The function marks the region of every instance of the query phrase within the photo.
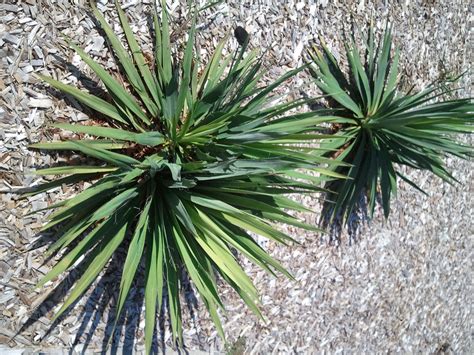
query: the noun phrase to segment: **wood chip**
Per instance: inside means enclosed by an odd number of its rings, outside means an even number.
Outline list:
[[[48,108],[52,106],[53,104],[53,103],[51,99],[41,99],[31,98],[29,101],[29,105],[30,107],[41,108]]]

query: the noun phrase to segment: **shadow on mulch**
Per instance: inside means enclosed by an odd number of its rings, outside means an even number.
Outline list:
[[[349,246],[357,242],[362,232],[363,228],[369,224],[371,220],[369,214],[366,194],[362,192],[360,193],[359,200],[350,215],[344,220],[343,216],[338,212],[334,217],[334,197],[329,191],[325,196],[322,208],[322,212],[319,221],[319,226],[327,232],[328,242],[332,245],[340,245],[344,235],[347,235]],[[378,203],[381,197],[377,196]],[[331,189],[327,185],[326,188]]]
[[[139,267],[122,312],[116,322],[116,310],[120,289],[120,280],[123,270],[123,260],[125,260],[128,245],[123,245],[112,257],[104,273],[95,284],[78,317],[80,324],[70,351],[71,355],[77,345],[83,345],[81,353],[85,353],[91,344],[94,335],[102,320],[104,332],[100,352],[103,354],[132,353],[136,344],[137,332],[140,328],[140,323],[144,301],[145,271],[143,266]],[[71,269],[66,276],[36,309],[15,335],[16,336],[24,332],[42,317],[46,317],[58,304],[62,302],[89,265],[90,261],[87,257],[76,266]],[[152,348],[152,353],[166,352],[165,336],[166,330],[165,320],[169,313],[169,308],[167,304],[167,287],[165,282],[161,309],[157,310],[158,318],[154,332]],[[182,269],[181,276],[181,289],[191,318],[195,323],[195,310],[197,310],[197,299],[186,272]],[[46,333],[42,336],[41,341],[49,336],[56,326],[66,319],[70,312],[75,308],[82,297],[75,302],[57,319],[50,326]],[[58,235],[54,236],[50,233],[39,236],[38,240],[33,244],[32,248],[39,247],[52,242]],[[179,349],[177,344],[175,344],[177,350],[187,351],[185,348]],[[64,255],[75,246],[71,245]],[[64,225],[56,229],[60,231]],[[44,262],[51,260],[50,256]]]

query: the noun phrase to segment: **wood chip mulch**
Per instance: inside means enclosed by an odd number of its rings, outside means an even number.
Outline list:
[[[266,244],[266,248],[292,272],[297,281],[272,277],[244,262],[246,268],[260,291],[264,320],[256,319],[229,288],[222,288],[224,302],[227,306],[224,325],[231,347],[225,348],[200,303],[191,316],[186,310],[184,338],[189,350],[218,351],[230,350],[252,353],[376,352],[469,353],[474,349],[472,304],[473,236],[473,162],[447,158],[447,164],[461,184],[450,186],[424,172],[407,172],[430,195],[424,196],[402,182],[389,220],[384,222],[380,215],[365,229],[357,243],[351,245],[344,239],[339,247],[329,246],[321,236],[281,226],[302,243],[289,248]],[[59,139],[58,133],[49,129],[48,124],[55,121],[83,122],[89,118],[79,103],[64,100],[64,96],[49,89],[35,78],[35,73],[42,73],[81,87],[92,85],[96,78],[76,54],[67,48],[59,33],[65,33],[111,70],[116,67],[106,45],[87,12],[88,0],[2,0],[0,4],[0,192],[0,344],[14,348],[47,349],[52,348],[103,349],[103,335],[110,331],[116,286],[120,276],[120,256],[111,261],[110,269],[87,295],[50,331],[51,319],[61,298],[53,297],[43,302],[58,284],[66,290],[71,282],[69,278],[55,280],[39,290],[32,289],[39,278],[51,268],[52,260],[45,263],[44,248],[30,250],[48,211],[30,214],[75,193],[86,186],[64,187],[30,198],[21,198],[13,192],[42,181],[29,173],[31,169],[64,161],[64,157],[27,150],[28,144],[49,138]],[[239,25],[248,31],[252,45],[266,51],[267,78],[273,78],[302,63],[303,48],[322,35],[337,57],[343,52],[343,30],[350,31],[352,22],[362,29],[372,18],[380,34],[388,18],[394,25],[394,39],[401,49],[404,83],[421,88],[437,78],[471,69],[470,4],[468,0],[339,1],[317,0],[308,1],[251,0],[225,2],[199,16],[199,49],[205,58],[226,34]],[[140,315],[143,292],[138,281],[128,301],[126,313],[121,323],[121,336],[116,345],[143,350],[143,320]],[[126,0],[123,7],[131,19],[134,30],[146,51],[152,50],[148,29],[151,0]],[[186,28],[184,1],[168,1],[176,38],[182,38]],[[98,0],[98,7],[119,32],[119,23],[110,0]],[[307,94],[316,94],[304,74],[286,87],[302,87]],[[472,95],[469,71],[462,80],[460,95]],[[300,198],[304,203],[318,212],[321,206],[316,196]],[[36,320],[12,339],[37,309]],[[171,346],[170,334],[165,323],[162,341]],[[317,214],[301,216],[311,223],[317,222]]]

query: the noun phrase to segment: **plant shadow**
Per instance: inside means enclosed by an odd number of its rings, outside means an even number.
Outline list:
[[[347,235],[349,246],[356,242],[357,242],[365,226],[367,226],[370,222],[369,212],[366,193],[361,192],[357,203],[351,213],[344,219],[340,211],[335,213],[335,203],[334,201],[335,197],[332,192],[327,192],[323,204],[320,218],[318,223],[320,227],[327,232],[326,237],[329,243],[332,245],[340,246],[344,235]],[[330,184],[324,187],[331,191],[331,184]],[[322,235],[321,239],[325,239]]]
[[[68,353],[73,354],[79,353],[85,354],[94,341],[93,337],[97,331],[101,331],[103,336],[100,347],[90,350],[103,354],[134,353],[137,343],[137,333],[144,333],[140,325],[144,300],[145,270],[142,264],[138,270],[120,316],[116,320],[116,308],[120,290],[120,280],[123,270],[123,262],[126,256],[128,246],[124,245],[113,255],[102,276],[91,286],[92,290],[88,295],[83,307],[77,319],[80,324]],[[37,307],[15,335],[20,335],[43,317],[48,317],[57,305],[63,301],[75,283],[83,275],[89,264],[86,258],[70,270],[66,276]],[[169,309],[166,301],[166,281],[165,279],[162,307],[157,312],[157,320],[153,336],[152,353],[165,353],[167,348],[166,334],[167,326],[171,332],[170,325],[166,325],[166,319],[169,315]],[[194,324],[195,320],[195,312],[198,306],[196,295],[187,274],[183,268],[181,275],[181,291],[185,300],[187,309]],[[47,330],[42,336],[40,341],[46,340],[51,334],[55,327],[62,323],[85,296],[82,296],[68,308],[63,314],[50,324]],[[174,350],[187,352],[184,343],[181,348],[176,343],[171,345]],[[53,240],[51,236],[47,236],[49,242]]]
[[[98,81],[88,76],[75,65],[67,61],[55,54],[53,54],[54,62],[57,66],[74,76],[84,89],[85,89],[92,95],[107,101],[111,100],[110,94],[98,84]],[[79,111],[85,113],[89,118],[92,114],[95,118],[107,120],[105,116],[88,108],[88,106],[80,103],[71,95],[58,90],[48,85],[44,89],[47,94],[52,96],[59,100],[64,100],[68,106],[73,107]]]

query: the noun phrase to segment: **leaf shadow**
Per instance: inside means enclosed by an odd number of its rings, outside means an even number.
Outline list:
[[[65,70],[77,79],[81,86],[85,89],[92,95],[100,98],[106,101],[110,102],[111,98],[110,94],[103,88],[99,85],[97,80],[95,80],[87,75],[76,66],[57,55],[53,53],[53,57],[57,66]],[[64,100],[68,106],[73,107],[79,111],[83,112],[89,116],[94,115],[95,120],[97,116],[100,119],[106,117],[101,114],[88,108],[87,105],[84,105],[77,101],[72,95],[65,93],[50,86],[46,86],[45,89],[46,93],[54,97],[58,100]]]
[[[340,210],[335,212],[335,198],[334,193],[328,192],[324,198],[320,218],[318,224],[322,228],[327,232],[326,237],[328,240],[329,244],[338,246],[340,245],[344,235],[347,235],[349,246],[357,242],[362,232],[363,228],[369,224],[371,219],[369,214],[369,210],[366,193],[362,192],[359,195],[359,199],[351,212],[348,216],[344,218]],[[331,191],[331,184],[329,184],[324,187]],[[332,183],[341,183],[337,181],[332,181]],[[323,236],[320,237],[324,240]]]
[[[81,353],[84,355],[93,342],[93,338],[99,327],[103,327],[103,336],[100,349],[94,349],[102,354],[133,353],[136,347],[137,333],[143,333],[140,324],[144,301],[145,269],[142,264],[138,270],[120,316],[117,321],[115,311],[120,290],[120,280],[123,270],[123,262],[128,248],[124,244],[112,257],[103,274],[93,286],[78,317],[80,324],[68,353],[73,354],[77,353],[76,347],[82,345]],[[76,281],[81,277],[89,264],[87,257],[69,271],[67,275],[35,310],[14,336],[21,334],[43,317],[47,317],[60,302],[64,300]],[[162,307],[157,311],[158,315],[153,337],[152,348],[152,353],[165,353],[167,348],[166,334],[167,326],[171,332],[170,324],[166,325],[166,320],[169,316],[169,308],[166,301],[167,293],[167,288],[165,279]],[[194,326],[196,322],[195,313],[198,307],[198,301],[190,280],[184,268],[181,273],[181,291]],[[47,339],[55,328],[65,320],[71,312],[85,296],[82,296],[70,306],[66,310],[60,317],[50,324],[47,330],[42,336],[40,341]],[[187,352],[185,344],[180,347],[176,344],[172,344],[174,350]]]

